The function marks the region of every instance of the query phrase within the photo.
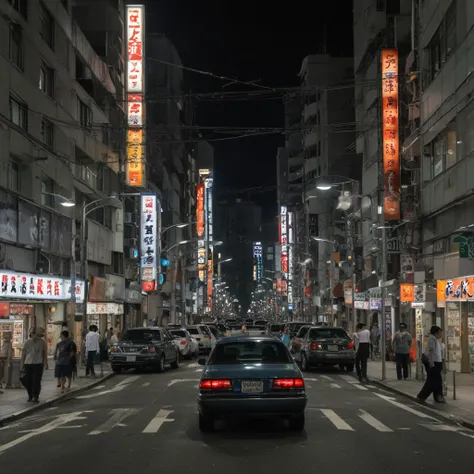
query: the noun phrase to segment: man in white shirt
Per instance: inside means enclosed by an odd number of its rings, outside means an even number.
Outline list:
[[[94,363],[96,354],[100,353],[100,349],[98,329],[96,325],[91,325],[85,339],[86,364],[86,377],[91,373],[95,377]]]
[[[367,382],[367,363],[370,353],[370,340],[371,342],[370,331],[366,327],[365,323],[358,323],[356,327],[357,331],[354,335],[354,339],[356,348],[356,357],[355,361],[357,374],[360,381]]]

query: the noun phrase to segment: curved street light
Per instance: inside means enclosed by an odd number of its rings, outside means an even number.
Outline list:
[[[59,204],[64,207],[74,207],[76,204],[73,200],[59,194],[46,192],[42,192],[41,194],[44,195],[51,196],[59,200]]]

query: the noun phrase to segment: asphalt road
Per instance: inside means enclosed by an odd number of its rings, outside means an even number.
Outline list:
[[[433,411],[387,393],[373,386],[364,387],[349,375],[341,375],[336,371],[314,371],[305,375],[309,400],[306,417],[306,430],[302,433],[290,432],[282,422],[272,420],[247,422],[242,420],[219,426],[216,433],[202,435],[198,429],[195,399],[201,369],[195,362],[161,374],[151,373],[128,373],[111,378],[106,384],[65,403],[0,428],[0,472],[20,474],[37,473],[60,474],[104,474],[104,472],[154,474],[158,472],[205,474],[250,474],[295,472],[304,474],[325,473],[402,474],[447,472],[451,474],[471,472],[474,455],[474,433],[439,419]]]

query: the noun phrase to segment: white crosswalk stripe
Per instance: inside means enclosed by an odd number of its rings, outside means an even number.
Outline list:
[[[341,386],[335,383],[331,383],[330,385],[332,389],[333,388],[340,389],[341,387]]]
[[[354,431],[354,429],[338,415],[332,410],[330,409],[321,409],[321,411],[326,418],[333,423],[334,426],[340,430],[347,431]]]
[[[351,385],[353,386],[360,390],[368,390],[365,386],[358,384],[355,383]]]
[[[393,432],[393,430],[388,427],[367,412],[361,409],[360,411],[359,409],[359,417],[363,420],[368,424],[373,427],[377,430],[381,432]]]

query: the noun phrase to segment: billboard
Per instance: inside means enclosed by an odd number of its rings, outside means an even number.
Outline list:
[[[294,221],[293,223],[294,216],[294,212],[287,212],[288,242],[287,248],[288,254],[288,277],[287,288],[288,302],[289,304],[293,303],[293,285],[294,263],[294,253],[293,249],[294,239]]]
[[[126,34],[127,56],[127,76],[126,81],[127,103],[127,120],[128,128],[125,169],[125,181],[128,186],[141,187],[145,186],[145,161],[144,130],[146,119],[144,108],[145,81],[144,76],[144,49],[145,9],[144,5],[128,5],[126,9]]]
[[[197,203],[196,204],[196,214],[197,236],[198,238],[202,238],[204,236],[205,228],[204,204],[204,186],[200,184],[197,185],[196,196]]]
[[[152,193],[148,194],[141,194],[140,241],[140,271],[142,287],[142,291],[154,291],[156,287],[156,282],[158,266],[158,258],[159,258],[157,246],[160,236],[159,234],[158,207],[157,195]]]
[[[398,69],[399,62],[397,49],[382,49],[381,56],[382,90],[382,132],[384,183],[384,201],[383,205],[384,219],[389,221],[400,219],[400,194],[401,176],[399,150],[399,102]]]
[[[286,277],[288,273],[288,237],[287,206],[281,206],[280,213],[280,234],[281,256],[281,271],[284,275]]]
[[[263,247],[261,242],[254,242],[253,247],[254,269],[254,281],[260,282],[263,278]]]

